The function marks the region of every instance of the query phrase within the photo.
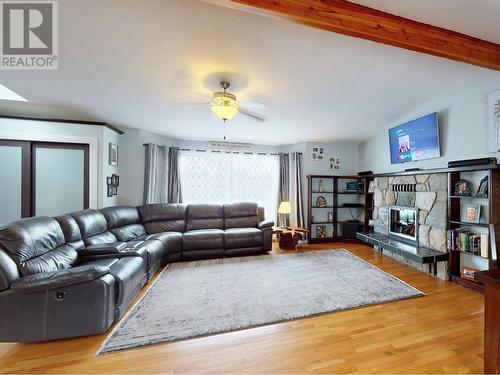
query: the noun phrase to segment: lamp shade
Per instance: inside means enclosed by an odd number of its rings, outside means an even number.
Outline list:
[[[291,213],[291,209],[290,202],[288,201],[285,201],[281,202],[278,209],[278,213],[283,214],[289,214]]]

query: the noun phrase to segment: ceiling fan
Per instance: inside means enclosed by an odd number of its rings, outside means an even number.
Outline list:
[[[213,113],[219,118],[225,122],[231,119],[239,113],[247,116],[255,120],[263,122],[267,118],[245,107],[245,103],[241,106],[235,95],[227,91],[231,84],[227,81],[223,80],[219,82],[223,91],[218,91],[213,93],[213,99],[210,103],[210,107]],[[256,105],[265,108],[262,104],[256,103],[247,103],[247,105]]]

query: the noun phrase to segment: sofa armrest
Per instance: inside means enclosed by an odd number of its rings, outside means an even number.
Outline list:
[[[147,263],[147,250],[145,246],[139,246],[145,241],[133,241],[128,243],[124,242],[113,244],[108,245],[117,245],[117,246],[110,248],[110,252],[106,252],[105,244],[99,245],[93,245],[88,247],[84,249],[79,252],[79,259],[80,263],[84,263],[98,260],[114,258],[119,259],[127,257],[142,257]],[[87,253],[85,250],[89,248],[91,249]],[[101,246],[102,248],[97,247],[93,246]]]
[[[79,255],[84,256],[104,255],[111,254],[116,254],[125,251],[127,248],[127,242],[117,242],[115,243],[107,243],[90,245],[81,250],[78,251]]]
[[[16,292],[25,293],[30,293],[44,291],[56,288],[64,287],[85,282],[91,281],[111,272],[108,267],[100,266],[88,266],[82,266],[58,271],[39,273],[26,276],[16,280],[11,285],[11,290]]]
[[[264,220],[259,222],[257,227],[260,229],[271,227],[271,229],[274,225],[274,222],[269,220]]]

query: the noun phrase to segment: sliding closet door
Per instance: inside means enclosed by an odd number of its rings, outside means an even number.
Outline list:
[[[32,188],[34,193],[32,197],[32,216],[53,216],[88,208],[89,202],[89,176],[88,165],[89,161],[88,150],[88,145],[56,143],[32,143]]]
[[[30,216],[30,203],[29,199],[30,191],[30,173],[29,169],[30,155],[30,142],[20,142],[16,141],[0,140],[0,223],[3,223],[16,220],[22,217]]]

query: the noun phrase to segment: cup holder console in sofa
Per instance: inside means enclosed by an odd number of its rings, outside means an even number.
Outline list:
[[[162,265],[172,262],[264,253],[272,249],[272,222],[264,220],[264,210],[251,202],[223,205],[150,204],[138,207],[109,207],[98,210],[90,209],[54,217],[34,217],[0,225],[0,325],[0,341],[33,342],[98,334],[109,328],[113,322],[120,318],[140,290]]]

